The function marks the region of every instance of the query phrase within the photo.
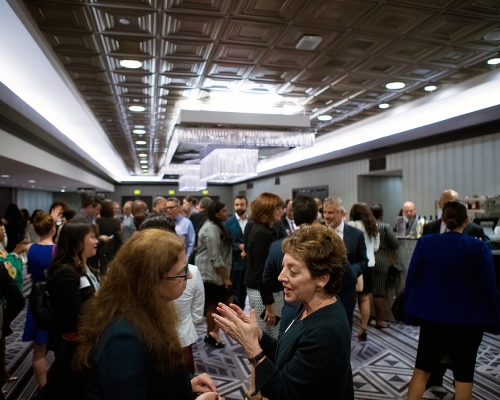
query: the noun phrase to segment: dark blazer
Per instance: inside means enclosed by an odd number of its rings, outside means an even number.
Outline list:
[[[365,240],[364,233],[360,230],[344,223],[344,231],[343,240],[347,250],[347,257],[352,269],[357,277],[363,274],[368,265],[368,260]]]
[[[263,225],[252,223],[248,234],[245,238],[245,251],[247,254],[247,265],[245,273],[244,283],[247,288],[259,290],[264,305],[274,304],[274,300],[271,288],[263,282],[263,272],[271,244],[276,238],[274,229]],[[250,224],[247,224],[245,231],[246,234]]]
[[[292,231],[290,227],[289,223],[286,217],[286,215],[283,215],[280,221],[280,222],[283,226],[285,230],[286,233],[287,229],[289,233],[290,233],[291,235]],[[288,234],[287,236],[289,236]]]
[[[296,320],[279,342],[264,332],[260,345],[267,357],[256,367],[256,391],[261,390],[263,395],[274,400],[300,400],[304,399],[345,400],[354,400],[354,391],[352,373],[350,362],[351,348],[351,335],[342,305],[337,301],[336,303],[323,307],[301,320]]]
[[[493,326],[493,333],[500,332],[500,309],[495,277],[492,255],[486,244],[478,239],[452,231],[441,234],[422,236],[417,243],[410,263],[404,292],[405,306],[405,322],[415,324],[417,319],[452,325],[475,326]]]
[[[201,211],[201,212],[193,214],[190,215],[189,220],[192,222],[195,232],[197,232],[203,219],[205,218],[207,214],[206,210]]]
[[[52,309],[55,322],[54,328],[50,335],[48,349],[57,351],[63,334],[76,332],[79,319],[83,305],[86,301],[92,297],[96,290],[94,287],[91,279],[86,277],[91,285],[80,289],[80,277],[71,265],[63,265],[58,267],[55,271],[49,268],[49,281],[50,303]]]
[[[233,215],[226,220],[223,224],[228,231],[231,237],[233,245],[232,244],[233,256],[233,264],[232,268],[236,271],[244,271],[246,263],[246,259],[241,257],[241,250],[239,249],[239,245],[244,243],[244,233],[241,229],[240,225],[235,215]],[[247,216],[247,225],[251,222],[251,218]]]
[[[474,237],[483,239],[484,241],[485,237],[484,230],[478,225],[474,223],[468,223],[465,228],[463,234]],[[423,235],[432,234],[439,234],[441,226],[441,218],[436,220],[428,223],[424,225],[423,230]]]

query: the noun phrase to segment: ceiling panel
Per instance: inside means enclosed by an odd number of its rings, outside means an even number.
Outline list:
[[[141,174],[137,151],[146,151],[150,157],[151,172],[159,172],[160,161],[167,150],[170,132],[180,101],[196,100],[203,104],[237,93],[271,95],[278,98],[278,105],[294,103],[304,105],[300,112],[311,116],[311,125],[321,135],[383,112],[378,106],[383,101],[395,107],[427,95],[423,88],[430,83],[441,89],[497,68],[486,64],[486,60],[500,54],[500,40],[489,39],[487,35],[500,32],[500,2],[496,0],[179,0],[88,0],[84,1],[22,0],[56,58],[73,81],[132,174]],[[297,50],[295,46],[303,36],[319,35],[323,39],[314,50]],[[132,132],[136,124],[145,126],[147,146],[136,146],[137,135]],[[138,69],[125,69],[119,62],[126,59],[142,61]],[[405,82],[406,88],[390,91],[384,86],[391,81]],[[323,112],[334,117],[328,122],[321,122],[314,117]],[[127,108],[132,105],[144,105],[145,112],[132,112]],[[226,102],[231,105],[235,102],[228,97]]]

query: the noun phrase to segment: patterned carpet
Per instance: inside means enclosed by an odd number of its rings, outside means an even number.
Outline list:
[[[391,324],[390,329],[378,330],[371,325],[368,330],[368,338],[366,342],[360,342],[353,334],[352,345],[352,364],[356,399],[405,399],[413,368],[418,340],[418,328],[401,324]],[[194,355],[197,374],[206,372],[214,378],[220,393],[227,400],[244,400],[250,372],[250,366],[240,346],[221,333],[221,338],[226,344],[226,349],[218,350],[205,346],[203,339],[205,332],[205,324],[201,323],[197,327],[199,338],[194,347]],[[8,370],[20,380],[4,385],[7,400],[19,399],[24,400],[31,399],[36,390],[36,386],[31,369],[31,350],[29,344],[20,342],[25,319],[25,309],[12,324],[14,332],[7,340],[7,360]],[[486,333],[478,353],[474,386],[473,399],[500,399],[500,338]],[[425,393],[424,399],[435,399],[452,400],[453,382],[452,374],[449,370],[445,376],[443,388],[433,388]],[[353,332],[357,332],[359,327],[355,326]]]

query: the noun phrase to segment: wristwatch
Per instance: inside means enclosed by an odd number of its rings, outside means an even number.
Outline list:
[[[265,355],[264,351],[261,351],[260,353],[255,356],[250,358],[250,356],[248,359],[251,365],[255,365],[261,360],[265,357]]]

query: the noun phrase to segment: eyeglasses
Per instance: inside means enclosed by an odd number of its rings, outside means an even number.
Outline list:
[[[183,280],[187,280],[189,275],[189,266],[190,265],[186,264],[185,269],[185,273],[184,275],[170,276],[163,277],[160,279],[175,279],[182,278]]]
[[[178,207],[177,204],[176,206],[166,207],[167,210],[172,210]]]

